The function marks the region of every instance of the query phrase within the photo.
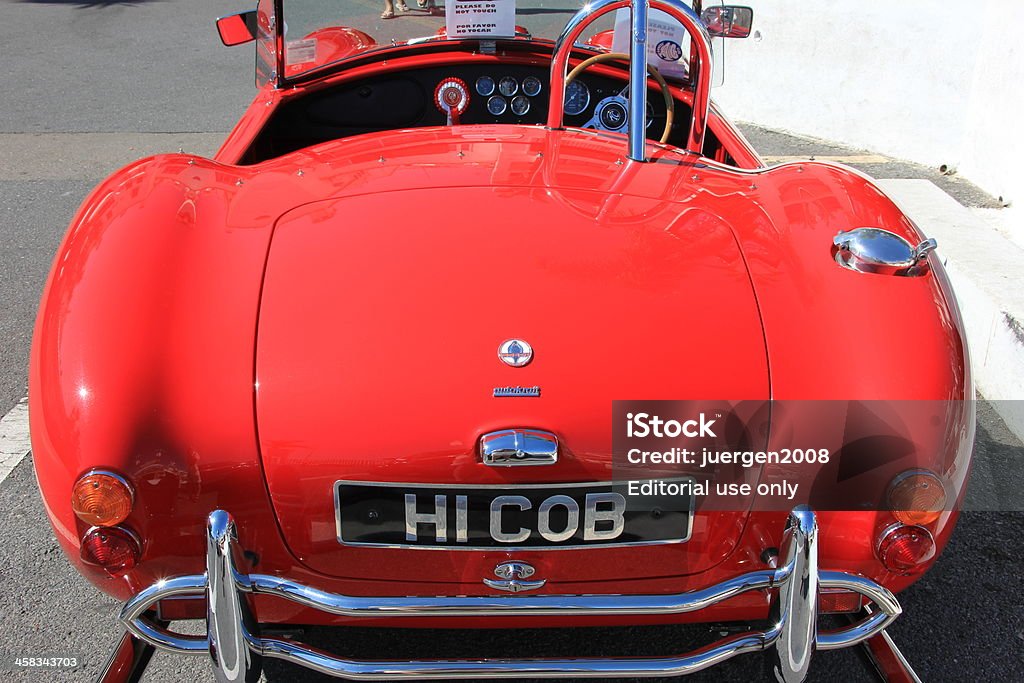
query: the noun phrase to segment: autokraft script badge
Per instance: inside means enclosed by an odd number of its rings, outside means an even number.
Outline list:
[[[540,397],[541,391],[539,386],[526,387],[518,386],[506,386],[504,387],[495,387],[493,390],[493,397]]]

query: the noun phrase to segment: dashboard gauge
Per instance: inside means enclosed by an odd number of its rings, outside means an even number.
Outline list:
[[[475,88],[478,94],[485,97],[492,95],[494,93],[496,86],[494,79],[489,76],[482,76],[475,81]]]
[[[505,99],[497,94],[488,99],[487,104],[487,109],[492,115],[497,116],[504,114],[507,109],[507,103]]]
[[[590,92],[587,86],[581,80],[573,80],[565,90],[564,110],[565,114],[572,116],[578,115],[584,112],[590,104]]]
[[[524,94],[530,97],[534,97],[540,94],[542,87],[541,81],[535,77],[531,76],[524,79],[522,83],[522,89]]]
[[[654,110],[652,105],[649,100],[646,104],[646,127],[648,128],[653,124]]]
[[[515,78],[509,77],[505,77],[500,80],[498,86],[499,92],[506,97],[511,97],[518,92],[519,85]]]
[[[513,113],[518,116],[522,116],[529,112],[531,105],[530,99],[523,95],[518,95],[511,100],[510,106]]]

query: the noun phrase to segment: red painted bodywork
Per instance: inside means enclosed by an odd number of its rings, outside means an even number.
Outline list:
[[[360,30],[348,27],[329,27],[312,32],[301,43],[313,40],[314,48],[314,57],[311,61],[315,65],[329,64],[377,46],[373,37]],[[285,70],[288,76],[297,75],[309,69],[310,63],[294,63],[290,58]]]
[[[892,399],[954,401],[943,439],[934,439],[936,469],[962,493],[974,430],[971,387],[961,321],[940,263],[933,257],[926,277],[901,278],[866,275],[839,268],[830,256],[831,239],[840,229],[877,226],[918,241],[920,232],[870,180],[838,165],[806,161],[767,169],[733,126],[713,107],[709,125],[736,168],[652,143],[649,164],[625,161],[625,136],[517,125],[475,125],[380,132],[336,140],[257,164],[238,165],[272,113],[292,98],[387,70],[500,59],[438,48],[396,53],[288,90],[262,89],[214,159],[165,154],[129,165],[95,188],[73,220],[46,286],[33,342],[29,385],[34,461],[48,516],[72,564],[100,589],[122,600],[162,577],[204,572],[204,518],[214,508],[229,510],[239,522],[240,543],[257,554],[257,571],[352,595],[487,595],[480,579],[512,555],[536,565],[549,593],[662,593],[697,589],[764,565],[762,550],[779,545],[786,511],[699,515],[689,544],[544,552],[398,550],[341,548],[335,539],[331,485],[338,479],[405,482],[509,483],[607,480],[611,452],[610,403],[613,399]],[[76,477],[96,466],[124,473],[136,486],[136,505],[126,523],[144,542],[138,568],[117,580],[78,560],[83,526],[70,510],[69,492]],[[888,574],[874,557],[874,540],[893,519],[885,512],[821,512],[821,567],[861,573],[898,592],[915,578]],[[474,452],[480,433],[527,424],[559,433],[567,455],[556,467],[498,470],[482,466]],[[630,617],[629,622],[749,620],[766,616],[767,596],[748,593],[702,612],[670,617]],[[261,621],[332,624],[346,620],[259,598]],[[500,365],[494,355],[499,341],[518,334],[539,349],[535,362],[521,371]],[[541,400],[492,399],[491,386],[543,383]],[[950,511],[931,527],[941,550],[957,519]],[[500,625],[584,623],[577,620],[521,617]],[[522,63],[544,63],[541,52],[507,56]],[[443,621],[416,619],[405,625],[430,626]]]

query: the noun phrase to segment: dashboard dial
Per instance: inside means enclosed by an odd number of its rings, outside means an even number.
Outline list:
[[[475,88],[478,94],[484,97],[488,97],[494,93],[496,86],[494,79],[489,76],[482,76],[475,81]]]
[[[588,87],[580,80],[573,80],[566,89],[565,93],[564,108],[565,114],[572,116],[578,115],[584,112],[590,104],[590,92]]]
[[[531,76],[524,78],[522,85],[522,89],[524,94],[530,97],[534,97],[540,94],[542,87],[542,83],[538,78]]]
[[[530,100],[525,95],[518,95],[512,99],[510,107],[513,113],[518,116],[523,116],[529,112],[531,104]]]
[[[504,114],[507,109],[507,103],[505,99],[497,94],[488,99],[487,104],[487,108],[490,114],[497,116]]]
[[[500,93],[506,97],[512,97],[518,92],[519,86],[515,78],[509,77],[505,77],[500,80],[498,87]]]

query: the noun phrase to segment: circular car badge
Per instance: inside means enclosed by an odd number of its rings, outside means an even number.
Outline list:
[[[622,128],[626,123],[628,119],[628,114],[624,105],[618,102],[611,102],[604,106],[599,115],[601,124],[608,130],[616,131]]]
[[[655,50],[657,56],[665,61],[677,61],[681,58],[683,53],[681,46],[677,43],[669,40],[665,40],[658,43]]]
[[[532,360],[533,352],[530,344],[520,339],[511,339],[504,342],[499,346],[498,355],[502,362],[513,367],[522,367],[528,364]]]

